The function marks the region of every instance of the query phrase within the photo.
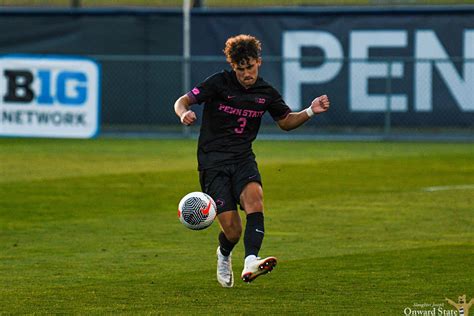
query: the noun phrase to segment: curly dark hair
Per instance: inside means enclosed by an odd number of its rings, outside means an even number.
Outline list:
[[[226,60],[230,63],[239,64],[243,62],[248,63],[250,58],[256,59],[260,57],[261,53],[261,44],[259,40],[253,36],[249,35],[239,34],[241,35],[234,36],[227,39],[224,50],[223,51],[226,57]]]

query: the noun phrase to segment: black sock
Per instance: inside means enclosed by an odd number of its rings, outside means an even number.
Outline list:
[[[264,217],[262,212],[252,213],[247,215],[247,220],[245,232],[244,236],[245,256],[253,255],[257,256],[262,244],[264,236]]]
[[[219,242],[220,250],[221,254],[225,256],[229,256],[234,247],[237,243],[234,243],[228,240],[223,232],[221,231],[219,235]]]

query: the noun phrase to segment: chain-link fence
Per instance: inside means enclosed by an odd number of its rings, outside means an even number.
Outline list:
[[[394,137],[402,135],[431,136],[474,136],[474,94],[473,89],[474,59],[453,58],[446,60],[419,60],[411,58],[363,60],[357,59],[326,60],[319,58],[284,59],[280,57],[266,56],[259,73],[284,95],[285,100],[296,111],[308,106],[313,98],[326,93],[331,99],[331,111],[312,120],[297,130],[289,134],[281,132],[268,114],[264,116],[261,133],[268,134],[298,136],[355,136]],[[185,133],[198,133],[200,121],[189,129],[183,129],[174,113],[173,104],[178,97],[211,74],[228,68],[223,56],[210,56],[192,57],[189,61],[191,71],[190,76],[191,87],[184,87],[183,60],[181,56],[93,56],[102,66],[102,131],[106,133],[119,133],[134,132],[181,136]],[[338,63],[338,72],[324,82],[317,80],[317,68],[323,63]],[[304,74],[300,74],[290,71],[292,62],[315,70],[313,79],[304,78]],[[202,106],[196,105],[194,109],[200,118]],[[290,104],[289,100],[300,100]]]
[[[313,98],[322,94],[330,95],[332,106],[329,112],[317,117],[289,135],[381,135],[385,137],[403,134],[432,135],[467,135],[472,138],[474,127],[474,70],[472,44],[474,40],[473,18],[474,7],[409,9],[395,10],[340,8],[244,10],[183,10],[183,1],[35,0],[0,1],[0,6],[58,5],[80,7],[133,5],[170,6],[174,9],[72,10],[68,9],[5,9],[1,20],[5,30],[0,38],[3,54],[34,54],[90,56],[101,65],[101,131],[106,132],[133,132],[181,135],[198,132],[200,122],[190,129],[183,129],[173,111],[173,104],[177,98],[210,75],[229,67],[221,53],[223,44],[228,36],[244,32],[255,35],[265,43],[261,75],[277,89],[295,112],[308,106]],[[282,134],[269,116],[264,116],[262,133]],[[266,1],[258,1],[258,5],[302,5],[302,1]],[[198,6],[220,6],[217,0],[193,1]],[[245,0],[224,2],[229,7],[247,4]],[[199,116],[203,106],[194,106]]]
[[[474,0],[261,0],[257,1],[253,0],[191,0],[193,7],[216,8],[268,7],[322,6],[342,6],[347,5],[366,6],[421,5],[459,5],[474,4]],[[0,6],[13,7],[71,7],[76,8],[81,7],[86,8],[109,7],[156,7],[161,8],[165,7],[172,8],[180,8],[183,4],[183,0],[0,0]]]

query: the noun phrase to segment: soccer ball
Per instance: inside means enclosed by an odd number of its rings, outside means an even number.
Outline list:
[[[216,205],[213,199],[208,195],[204,193],[200,192],[191,192],[183,197],[180,201],[178,207],[178,215],[179,219],[183,225],[190,229],[195,230],[201,230],[206,228],[210,226],[213,222],[216,216]]]

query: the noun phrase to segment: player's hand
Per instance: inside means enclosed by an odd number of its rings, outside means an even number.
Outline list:
[[[195,112],[188,110],[181,115],[180,120],[181,118],[181,123],[188,126],[193,124],[196,120],[197,118]]]
[[[314,99],[311,104],[311,108],[314,113],[317,114],[325,112],[329,109],[330,105],[330,103],[329,99],[327,95],[323,95]]]

